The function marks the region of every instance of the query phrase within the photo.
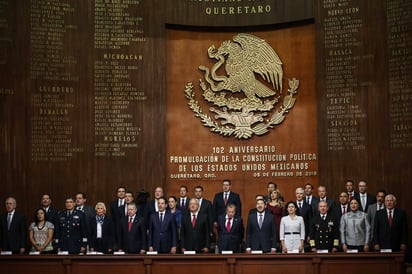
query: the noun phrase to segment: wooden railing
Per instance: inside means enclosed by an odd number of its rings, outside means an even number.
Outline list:
[[[287,274],[324,274],[328,273],[347,274],[360,274],[371,273],[375,274],[386,273],[404,273],[404,253],[369,253],[347,254],[342,253],[320,254],[304,253],[306,254],[242,254],[226,255],[210,254],[188,255],[71,255],[0,255],[0,273],[27,274],[95,274],[119,274],[123,273],[132,274],[162,274],[167,273],[222,274],[276,273]]]

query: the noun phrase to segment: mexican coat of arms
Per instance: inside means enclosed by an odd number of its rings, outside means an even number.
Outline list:
[[[275,105],[281,100],[283,76],[282,62],[274,50],[265,40],[250,34],[241,33],[234,36],[232,41],[224,41],[217,50],[213,44],[208,50],[208,57],[217,61],[210,69],[205,66],[199,66],[199,70],[204,71],[204,79],[200,79],[200,86],[204,100],[210,105],[209,111],[214,114],[214,119],[203,111],[195,97],[195,93],[192,81],[186,84],[185,93],[190,108],[201,121],[204,126],[211,128],[211,131],[226,136],[233,136],[238,139],[248,139],[255,135],[263,135],[270,129],[283,122],[285,116],[295,103],[295,97],[299,84],[299,80],[286,78],[288,85],[288,93],[283,98],[282,105],[276,110]],[[225,73],[221,75],[223,66]]]

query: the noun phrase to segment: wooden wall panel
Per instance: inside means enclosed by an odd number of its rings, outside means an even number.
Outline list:
[[[257,193],[266,194],[266,186],[269,181],[276,182],[286,199],[294,199],[295,188],[309,182],[317,186],[317,160],[290,160],[290,154],[316,154],[316,111],[314,53],[314,41],[313,24],[306,24],[291,28],[246,32],[266,40],[278,54],[283,62],[284,80],[280,102],[275,106],[276,110],[283,103],[283,98],[287,93],[287,79],[296,78],[300,81],[295,106],[290,110],[282,124],[277,125],[263,136],[254,135],[251,139],[238,139],[233,136],[225,136],[211,132],[211,128],[204,126],[190,109],[184,91],[188,82],[193,83],[193,90],[204,113],[213,118],[215,114],[210,111],[210,107],[220,108],[206,103],[201,94],[198,79],[204,79],[203,73],[198,69],[199,65],[213,66],[213,62],[207,58],[207,48],[213,44],[218,48],[223,41],[232,39],[237,33],[242,32],[242,28],[228,32],[201,32],[194,29],[168,29],[167,64],[167,117],[168,131],[167,135],[168,183],[168,191],[177,194],[181,184],[189,186],[189,195],[193,196],[193,188],[197,185],[202,185],[205,189],[205,197],[212,200],[216,192],[220,192],[222,179],[229,178],[233,183],[233,190],[241,195],[244,206],[243,214],[246,219],[249,208],[255,207],[254,198]],[[218,162],[194,163],[182,163],[174,157],[185,156],[204,156],[218,156]],[[229,152],[236,147],[250,147],[259,146],[275,147],[275,151],[270,153],[256,152]],[[242,158],[257,155],[286,155],[286,160],[272,161],[262,160],[249,162]],[[272,169],[271,164],[308,164],[307,168],[289,169]],[[261,168],[248,170],[247,165],[265,166]],[[227,171],[212,170],[215,166],[227,168]],[[192,176],[199,176],[199,178],[178,178],[185,175]],[[279,175],[278,171],[291,173],[291,175]],[[228,91],[227,97],[236,96]],[[218,75],[225,75],[224,71],[220,70]],[[269,119],[272,112],[264,119]],[[221,158],[227,156],[227,161]],[[297,172],[303,172],[300,177]],[[309,175],[305,172],[315,172]],[[183,166],[186,170],[180,170]]]
[[[317,63],[318,119],[320,126],[318,131],[319,153],[319,182],[328,186],[332,195],[336,197],[340,191],[344,191],[344,183],[347,178],[356,181],[367,180],[370,192],[374,194],[380,188],[397,196],[399,207],[406,209],[409,196],[404,190],[410,182],[412,168],[410,151],[412,142],[410,131],[411,124],[410,99],[411,92],[409,76],[412,71],[411,54],[406,48],[410,48],[412,44],[411,35],[411,18],[405,15],[411,12],[411,5],[403,1],[383,1],[378,4],[374,1],[343,1],[339,4],[325,1],[317,1],[316,5]],[[411,211],[407,215],[412,218]]]

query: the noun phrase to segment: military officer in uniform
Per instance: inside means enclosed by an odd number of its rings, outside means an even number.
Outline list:
[[[324,201],[319,201],[318,207],[319,213],[313,216],[311,220],[310,231],[310,247],[313,252],[317,252],[317,250],[328,250],[328,252],[336,252],[338,248],[339,242],[339,230],[338,223],[332,213],[328,213],[328,204]]]
[[[56,227],[56,241],[58,252],[66,251],[70,254],[74,254],[85,253],[87,244],[87,231],[88,231],[85,214],[81,211],[75,209],[75,199],[72,197],[70,197],[65,199],[65,206],[66,210],[59,212],[58,223]]]

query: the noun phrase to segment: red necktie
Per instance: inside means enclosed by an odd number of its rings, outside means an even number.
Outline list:
[[[228,198],[228,194],[226,192],[224,195],[224,203],[226,206]]]
[[[196,215],[193,214],[192,225],[193,229],[195,227],[196,221]]]
[[[346,206],[343,206],[343,211],[342,215],[346,214]]]
[[[389,210],[389,214],[388,218],[389,226],[392,226],[393,217],[392,216],[392,210]]]
[[[233,218],[228,218],[227,225],[226,226],[227,232],[230,232],[231,228],[231,219]]]
[[[128,232],[130,232],[132,227],[133,222],[133,218],[131,216],[128,223]]]

